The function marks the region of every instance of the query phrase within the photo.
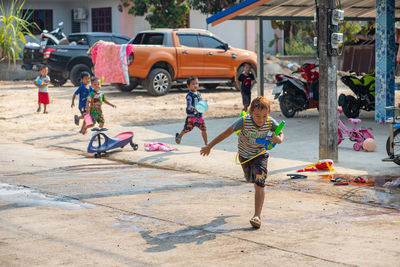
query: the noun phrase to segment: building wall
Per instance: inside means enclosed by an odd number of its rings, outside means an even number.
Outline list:
[[[206,29],[218,36],[229,44],[234,47],[239,48],[246,49],[245,32],[245,22],[243,21],[230,20],[215,26],[207,25],[206,20],[207,16],[196,10],[190,10],[190,28]]]

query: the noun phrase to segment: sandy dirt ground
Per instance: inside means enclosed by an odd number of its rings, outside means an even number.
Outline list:
[[[251,230],[248,223],[252,211],[254,188],[240,180],[220,175],[200,174],[196,169],[180,171],[140,168],[131,163],[123,164],[110,158],[96,159],[84,153],[89,137],[78,134],[79,128],[73,122],[73,116],[79,110],[70,107],[72,95],[76,88],[71,85],[49,88],[51,103],[48,108],[49,114],[37,113],[37,90],[31,82],[0,82],[0,191],[9,195],[0,193],[0,266],[56,266],[60,265],[81,266],[93,265],[108,266],[183,266],[189,264],[197,266],[398,266],[400,257],[399,245],[400,214],[398,210],[369,203],[354,202],[350,197],[361,191],[361,187],[335,188],[339,193],[332,194],[301,187],[301,180],[268,184],[263,215],[263,227],[258,231]],[[104,104],[106,127],[118,130],[127,126],[143,126],[141,140],[156,138],[170,138],[172,132],[158,132],[153,129],[162,124],[183,124],[185,113],[185,91],[174,90],[168,95],[156,98],[148,95],[144,90],[122,93],[110,86],[104,86],[104,92],[110,102],[117,105],[116,110]],[[211,108],[204,116],[210,119],[209,128],[217,127],[211,118],[235,117],[241,110],[241,93],[224,87],[211,91],[201,91]],[[170,161],[184,162],[177,156],[197,160],[199,141],[193,149],[182,145],[177,154],[150,154],[141,157],[157,165]],[[226,148],[201,162],[213,161],[217,165],[233,153]],[[138,157],[148,152],[125,149],[112,157]],[[271,84],[266,86],[265,94],[272,102],[272,111],[279,111],[279,104],[271,98]],[[233,169],[230,159],[227,167]],[[308,182],[318,184],[315,179]],[[330,186],[327,181],[323,188]]]

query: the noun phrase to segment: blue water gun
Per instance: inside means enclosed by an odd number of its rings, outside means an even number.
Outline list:
[[[276,143],[274,143],[267,139],[267,138],[271,138],[273,136],[267,136],[265,139],[261,138],[257,138],[256,141],[256,143],[263,144],[265,144],[265,150],[270,150],[275,147]],[[285,121],[281,121],[277,128],[276,127],[275,134],[278,136],[282,130],[285,125]]]

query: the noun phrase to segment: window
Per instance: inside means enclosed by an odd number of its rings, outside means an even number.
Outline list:
[[[112,26],[111,7],[107,8],[94,8],[91,10],[92,20],[92,31],[95,32],[112,32]]]
[[[201,37],[202,43],[204,48],[223,49],[224,45],[222,42],[214,38],[209,36],[201,35]]]
[[[115,37],[114,35],[113,40],[113,42],[117,44],[127,44],[129,40],[130,39],[126,39],[121,37]]]
[[[198,39],[198,35],[188,34],[179,34],[178,36],[181,46],[194,47],[200,47]]]
[[[26,17],[27,21],[31,23],[36,23],[36,25],[30,26],[29,29],[33,34],[39,34],[44,30],[48,30],[49,32],[53,30],[53,11],[51,10],[23,10],[23,17],[28,11],[29,16]]]
[[[134,38],[133,43],[134,44],[153,45],[163,45],[164,41],[164,34],[162,33],[140,33]]]
[[[76,42],[77,45],[89,45],[88,40],[86,35],[69,35],[68,40],[71,44],[71,42]]]

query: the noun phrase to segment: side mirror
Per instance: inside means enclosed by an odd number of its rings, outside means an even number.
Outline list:
[[[58,25],[60,28],[63,24],[63,22],[60,22]]]
[[[226,43],[224,43],[223,48],[226,52],[229,48],[229,45]]]

